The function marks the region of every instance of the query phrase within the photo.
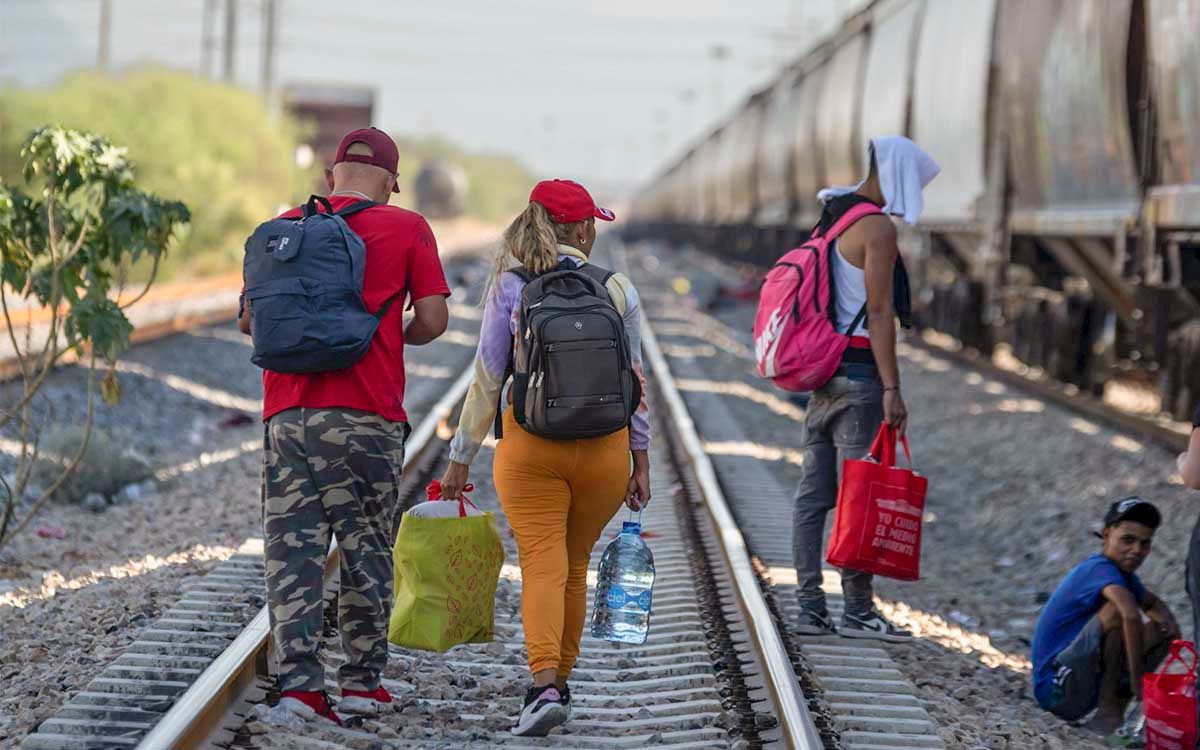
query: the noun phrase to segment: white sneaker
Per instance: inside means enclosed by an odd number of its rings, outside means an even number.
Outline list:
[[[516,725],[512,727],[511,734],[519,736],[546,736],[551,729],[564,723],[569,717],[569,708],[565,705],[559,692],[552,684],[548,686],[530,688],[527,692],[524,706],[518,718]]]
[[[849,638],[872,639],[896,643],[909,642],[913,637],[911,631],[898,627],[889,621],[876,611],[872,611],[865,617],[859,617],[847,614],[843,615],[842,622],[838,632],[841,636]]]

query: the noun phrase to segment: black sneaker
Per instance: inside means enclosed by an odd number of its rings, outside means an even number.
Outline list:
[[[570,691],[569,685],[565,684],[561,692],[560,690],[561,699],[560,702],[566,709],[566,718],[564,722],[570,719],[572,715],[572,711]]]
[[[840,631],[840,635],[849,638],[872,639],[894,642],[909,642],[913,637],[911,632],[895,625],[883,617],[878,611],[872,610],[868,615],[861,617],[848,614],[843,615]]]
[[[554,685],[539,687],[532,687],[527,692],[524,705],[515,725],[511,728],[511,734],[519,736],[546,736],[551,729],[565,722],[569,715],[569,707],[563,703],[563,696]]]
[[[802,635],[817,636],[832,635],[837,632],[833,622],[827,611],[820,612],[802,607],[795,630],[796,633]]]

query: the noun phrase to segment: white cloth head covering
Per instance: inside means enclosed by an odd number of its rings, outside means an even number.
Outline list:
[[[901,136],[883,136],[871,139],[868,151],[868,164],[873,151],[876,160],[881,190],[885,200],[883,211],[888,214],[900,215],[910,225],[916,225],[923,207],[922,189],[940,173],[940,168],[928,154],[908,138]],[[838,186],[828,187],[818,192],[817,199],[824,204],[835,197],[855,192],[865,183],[865,179],[854,187]]]

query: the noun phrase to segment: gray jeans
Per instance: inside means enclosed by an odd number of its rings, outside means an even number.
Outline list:
[[[803,445],[803,468],[794,510],[793,556],[799,583],[798,599],[802,607],[820,613],[826,612],[825,594],[822,590],[822,551],[826,517],[829,510],[835,507],[841,466],[845,459],[858,459],[867,454],[883,419],[883,394],[881,381],[836,376],[812,395],[807,408]],[[858,571],[842,570],[842,584],[846,614],[864,616],[872,610],[872,574]]]

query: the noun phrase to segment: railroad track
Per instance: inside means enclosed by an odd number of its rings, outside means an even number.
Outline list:
[[[1107,424],[1121,431],[1176,452],[1187,451],[1190,434],[1189,425],[1122,410],[1072,386],[1039,374],[1035,368],[1023,367],[1019,369],[1001,366],[975,350],[963,347],[945,335],[918,335],[906,337],[905,344],[934,355],[944,357],[988,377],[1017,387],[1045,400],[1067,408]]]
[[[103,675],[24,741],[29,750],[96,748],[291,747],[429,746],[708,747],[760,747],[769,742],[806,750],[823,747],[797,678],[796,654],[787,641],[778,608],[762,593],[766,582],[755,567],[665,363],[649,331],[648,351],[661,406],[655,452],[654,495],[644,526],[659,535],[652,543],[658,567],[653,625],[645,646],[621,646],[587,638],[573,682],[577,716],[558,734],[534,743],[509,736],[507,729],[526,679],[520,624],[515,605],[519,582],[511,540],[497,613],[497,643],[457,648],[442,657],[394,648],[386,682],[403,713],[346,729],[308,724],[302,736],[263,726],[254,707],[273,693],[266,675],[267,614],[260,608],[245,627],[235,624],[262,603],[261,542],[250,541],[239,554],[207,576],[185,586],[185,596],[111,666],[117,673]],[[447,423],[469,383],[469,370],[459,377],[410,438],[404,492],[415,495],[441,463],[449,433]],[[330,551],[328,593],[336,590],[336,547]],[[486,478],[489,451],[484,449],[476,474]],[[336,639],[327,642],[327,656],[336,662]],[[484,508],[496,502],[480,496]]]
[[[456,648],[443,657],[394,649],[384,683],[396,698],[398,713],[342,730],[309,724],[303,736],[262,724],[259,708],[276,697],[267,674],[267,630],[262,587],[261,541],[253,540],[213,573],[185,585],[185,596],[86,689],[24,741],[30,749],[239,747],[246,748],[425,747],[759,747],[768,742],[808,750],[823,747],[870,750],[888,747],[942,748],[935,726],[884,650],[836,639],[800,639],[788,632],[794,613],[794,579],[789,579],[791,528],[777,519],[790,514],[791,497],[758,461],[708,456],[649,324],[643,339],[656,396],[655,501],[645,519],[659,568],[651,635],[644,647],[619,646],[587,638],[572,686],[577,708],[574,720],[546,740],[513,739],[507,731],[526,677],[518,609],[520,581],[512,539],[506,539],[508,559],[497,600],[497,643]],[[443,462],[449,422],[470,376],[463,372],[410,439],[402,492],[412,499]],[[704,425],[733,420],[724,396],[713,393],[699,403]],[[500,510],[487,490],[491,450],[484,448],[474,474],[482,507]],[[329,555],[327,597],[336,597],[336,547]],[[339,645],[335,637],[326,642],[327,667],[337,664]]]

